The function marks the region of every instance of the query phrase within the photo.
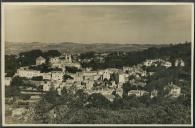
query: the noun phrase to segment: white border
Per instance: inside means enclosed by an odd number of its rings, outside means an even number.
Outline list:
[[[194,56],[193,57],[194,53],[194,3],[192,2],[185,3],[179,2],[165,2],[161,3],[157,2],[132,2],[4,2],[2,3],[1,14],[1,27],[2,25],[1,34],[1,59],[1,78],[2,100],[1,98],[2,104],[2,125],[5,126],[45,126],[49,127],[58,126],[97,126],[95,127],[104,126],[132,126],[130,127],[137,126],[142,126],[140,127],[147,126],[175,126],[179,127],[186,126],[193,126],[193,82]],[[4,101],[5,94],[4,79],[5,73],[5,65],[4,60],[5,56],[5,46],[4,23],[4,18],[3,20],[4,14],[4,6],[7,5],[191,5],[192,7],[192,33],[191,44],[192,42],[191,49],[191,124],[5,124],[5,99]]]

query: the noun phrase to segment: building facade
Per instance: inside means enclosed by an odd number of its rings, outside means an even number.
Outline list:
[[[36,65],[40,65],[45,64],[46,60],[46,59],[41,56],[39,56],[36,60]]]

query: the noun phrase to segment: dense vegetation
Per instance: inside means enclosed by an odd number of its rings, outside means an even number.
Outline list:
[[[146,49],[148,50],[133,52],[129,52],[126,54],[121,53],[123,52],[114,52],[110,54],[105,58],[105,62],[103,63],[97,63],[97,62],[92,60],[90,63],[82,63],[82,66],[85,67],[91,67],[95,69],[108,68],[120,68],[124,66],[130,66],[138,64],[142,62],[146,59],[161,58],[165,58],[169,57],[171,62],[172,62],[177,58],[182,58],[186,63],[186,70],[190,70],[191,58],[191,43],[187,42],[185,44],[169,45],[171,46],[159,48],[153,47]],[[89,53],[82,54],[82,58],[89,58],[92,56],[94,56],[93,52],[89,52]]]
[[[48,50],[47,52],[43,52],[40,50],[30,50],[32,51],[24,52],[20,53],[18,56],[14,55],[6,55],[5,58],[5,72],[8,74],[5,76],[13,76],[16,72],[17,68],[23,66],[28,66],[35,65],[36,63],[36,58],[40,56],[44,56],[42,57],[46,58],[46,64],[44,65],[39,66],[35,67],[30,67],[33,69],[40,69],[42,71],[49,72],[50,70],[49,68],[48,70],[48,65],[49,57],[56,57],[61,55],[61,53],[59,51],[55,50]]]
[[[73,123],[92,124],[96,123],[119,124],[162,124],[185,124],[191,122],[190,111],[190,105],[185,101],[189,101],[184,97],[180,97],[177,99],[168,99],[163,97],[159,98],[150,99],[149,97],[142,97],[138,98],[134,97],[119,98],[115,98],[114,102],[111,102],[104,97],[100,94],[96,94],[88,95],[82,92],[82,90],[78,90],[76,94],[69,92],[64,91],[62,96],[57,95],[56,91],[48,92],[43,100],[38,103],[35,107],[35,119],[40,123]]]

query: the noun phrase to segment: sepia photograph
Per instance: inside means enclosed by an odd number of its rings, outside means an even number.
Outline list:
[[[1,84],[2,122],[3,126],[193,126],[193,98],[194,30],[194,3],[156,3],[102,2],[98,3],[94,2],[81,2],[77,3],[65,2],[32,2],[24,3],[20,2],[16,3],[12,2],[8,3],[4,2],[1,9],[1,20],[2,24],[1,33]]]

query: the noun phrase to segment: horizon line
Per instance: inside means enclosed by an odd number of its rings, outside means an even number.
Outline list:
[[[67,43],[78,44],[110,44],[125,45],[129,45],[127,44],[132,45],[143,45],[141,44],[146,45],[146,44],[151,45],[156,45],[171,44],[179,44],[188,43],[192,43],[192,41],[187,41],[186,39],[186,41],[170,42],[159,43],[159,42],[154,43],[150,43],[144,42],[145,43],[141,42],[134,43],[118,42],[119,43],[115,42],[116,43],[112,42],[101,42],[103,43],[99,42],[80,42],[68,41],[52,42],[35,41],[27,42],[22,42],[24,41],[20,42],[16,41],[17,42],[13,41],[5,41],[5,46],[6,44],[7,43],[13,43],[28,44],[36,43],[45,44],[49,44],[47,45],[54,44],[60,44],[65,43],[69,44]]]

